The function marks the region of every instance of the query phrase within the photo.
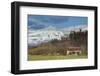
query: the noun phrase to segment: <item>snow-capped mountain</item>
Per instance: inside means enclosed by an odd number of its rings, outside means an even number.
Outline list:
[[[37,30],[29,29],[28,27],[28,45],[31,46],[36,46],[42,43],[45,43],[50,41],[54,39],[61,40],[61,38],[66,36],[67,37],[68,37],[71,31],[79,31],[81,28],[83,32],[84,31],[87,30],[87,26],[81,26],[73,27],[65,28],[58,30],[54,27],[52,26],[50,26],[43,29]]]
[[[31,46],[36,46],[42,43],[45,43],[50,41],[54,39],[61,40],[61,37],[65,35],[64,34],[62,31],[58,31],[54,28],[50,26],[50,27],[43,29],[39,30],[35,30],[29,29],[28,34],[28,45]]]

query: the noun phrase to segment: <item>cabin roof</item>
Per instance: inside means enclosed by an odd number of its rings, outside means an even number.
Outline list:
[[[77,51],[75,50],[80,51],[81,51],[81,47],[68,47],[68,50],[71,51]]]

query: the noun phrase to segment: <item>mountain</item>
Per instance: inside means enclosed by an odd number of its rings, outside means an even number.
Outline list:
[[[45,43],[50,41],[54,39],[61,40],[61,37],[64,36],[64,35],[62,31],[57,31],[56,28],[55,28],[51,26],[48,27],[43,29],[37,30],[35,30],[29,29],[28,34],[28,45],[31,46],[36,46],[42,43]]]
[[[54,39],[61,40],[62,37],[68,37],[71,31],[76,31],[76,32],[80,30],[81,29],[83,31],[87,30],[87,26],[83,25],[85,26],[81,26],[71,27],[65,28],[58,30],[54,27],[53,26],[49,26],[45,28],[38,30],[34,30],[30,28],[28,28],[28,43],[29,47],[32,47],[40,45],[42,43],[46,43]]]

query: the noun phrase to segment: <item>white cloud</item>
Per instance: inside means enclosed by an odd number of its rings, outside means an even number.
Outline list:
[[[88,29],[87,25],[80,25],[76,26],[72,27],[74,26],[70,27],[69,27],[62,29],[62,30],[68,34],[72,31],[79,31],[81,28],[83,31]]]
[[[52,26],[47,26],[49,27],[46,27],[42,29],[39,29],[43,31],[44,30],[49,30],[47,31],[52,30],[56,30],[56,28]]]

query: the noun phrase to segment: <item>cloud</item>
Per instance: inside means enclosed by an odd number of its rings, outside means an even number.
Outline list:
[[[28,26],[32,29],[36,29],[34,30],[41,29],[46,27],[48,26],[44,23],[40,21],[33,18],[29,18],[28,21]]]
[[[38,15],[40,16],[34,15],[30,16],[29,14],[28,19],[28,26],[31,26],[31,28],[36,29],[36,30],[44,28],[49,26],[50,25],[54,25],[52,26],[59,27],[61,23],[61,25],[64,23],[68,21],[68,17],[60,16],[46,16]]]
[[[79,31],[81,28],[83,31],[88,29],[87,25],[76,25],[78,26],[73,26],[62,29],[61,28],[62,31],[67,33],[68,34],[72,31]]]
[[[40,30],[46,28],[47,28],[52,25],[54,28],[55,26],[57,30],[65,28],[68,28],[68,30],[73,29],[74,27],[74,29],[79,27],[76,25],[87,25],[87,17],[79,17],[75,16],[77,17],[71,16],[55,16],[41,15],[29,15],[28,18],[28,27],[29,25],[31,29],[36,30]]]
[[[50,26],[44,28],[39,31],[43,30],[41,31],[45,30],[49,31],[50,30],[55,30],[56,31],[57,30],[56,27],[50,25]]]

